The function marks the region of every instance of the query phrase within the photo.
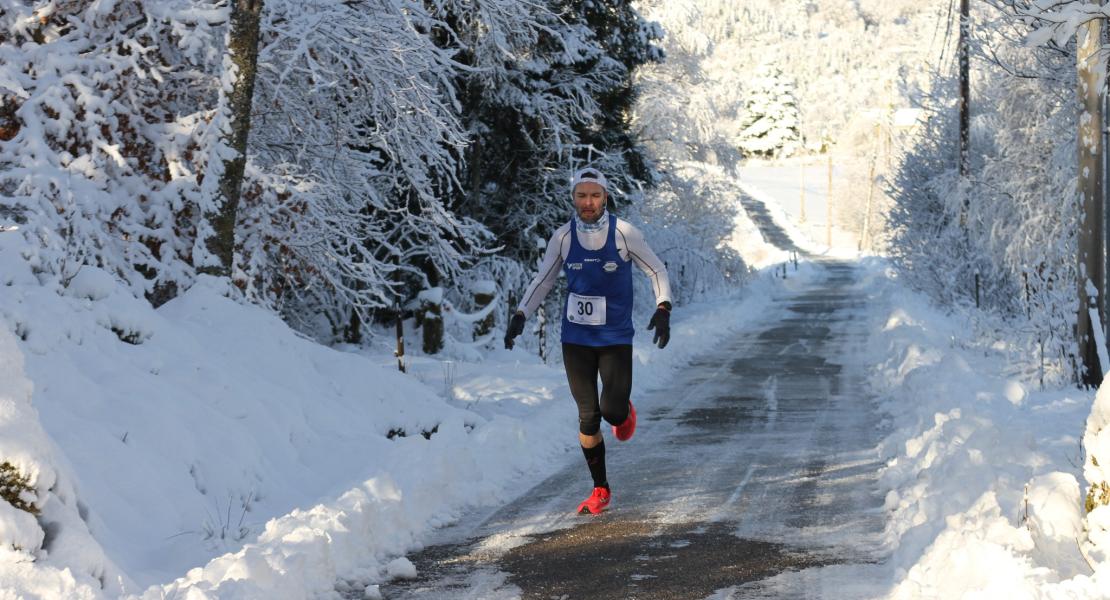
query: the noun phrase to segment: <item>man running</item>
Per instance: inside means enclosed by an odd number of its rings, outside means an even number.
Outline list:
[[[648,246],[637,228],[607,212],[608,182],[600,171],[586,167],[573,175],[571,191],[576,216],[557,230],[549,241],[540,271],[529,286],[506,331],[505,346],[511,350],[514,338],[523,332],[525,320],[538,308],[552,288],[561,266],[567,278],[567,295],[562,317],[562,342],[563,360],[571,392],[579,408],[579,440],[594,483],[592,494],[578,506],[577,513],[598,514],[609,505],[611,494],[606,475],[604,442],[600,430],[601,418],[611,424],[615,438],[624,442],[632,437],[636,423],[636,413],[630,401],[632,374],[632,342],[634,331],[632,321],[633,291],[631,265],[633,261],[652,281],[657,307],[647,329],[655,331],[653,342],[663,349],[669,340],[670,290],[665,266]],[[598,376],[603,384],[599,397]]]

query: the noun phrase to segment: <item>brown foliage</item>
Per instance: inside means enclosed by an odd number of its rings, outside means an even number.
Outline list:
[[[23,498],[25,492],[34,495],[35,491],[30,485],[28,476],[20,473],[18,469],[6,460],[0,464],[0,497],[16,508],[37,516],[40,511],[32,504]]]

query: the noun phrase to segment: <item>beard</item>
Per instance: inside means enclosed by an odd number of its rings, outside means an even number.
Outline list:
[[[583,209],[576,209],[577,216],[582,222],[590,224],[596,223],[600,218],[604,212],[605,208],[603,207],[593,212],[588,216],[583,213]]]

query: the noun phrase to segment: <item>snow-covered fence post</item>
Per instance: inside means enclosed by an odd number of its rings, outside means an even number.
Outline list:
[[[487,307],[492,303],[496,296],[497,287],[495,282],[487,280],[474,282],[471,286],[475,308],[479,311]],[[493,311],[489,311],[487,315],[474,323],[474,335],[475,339],[479,338],[487,334],[493,330],[496,319]]]
[[[542,304],[536,312],[537,318],[537,329],[539,344],[539,355],[542,361],[545,363],[547,362],[546,350],[546,339],[547,321],[545,308]]]
[[[1040,361],[1039,366],[1039,378],[1040,388],[1043,392],[1045,385],[1044,381],[1045,379],[1045,362],[1044,341],[1042,337],[1038,339]]]
[[[1029,317],[1031,316],[1031,306],[1030,289],[1028,277],[1028,271],[1022,272],[1024,290],[1025,308],[1026,316]]]
[[[418,295],[419,311],[422,315],[422,346],[424,353],[430,355],[437,354],[444,346],[443,295],[443,288],[435,287],[423,291]]]
[[[403,314],[399,303],[396,306],[396,319],[395,323],[397,344],[395,352],[395,357],[397,358],[399,371],[403,373],[406,372],[405,359],[405,348],[403,330]]]

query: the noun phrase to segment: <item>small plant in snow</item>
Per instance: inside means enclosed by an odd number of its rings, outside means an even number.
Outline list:
[[[1110,556],[1110,386],[1103,386],[1098,393],[1088,420],[1083,441],[1084,447],[1087,451],[1087,459],[1084,466],[1084,475],[1089,485],[1085,501],[1087,540],[1088,545],[1084,550],[1089,557],[1098,562],[1106,561]]]
[[[226,508],[221,508],[217,499],[215,512],[209,512],[208,517],[202,525],[202,536],[204,540],[218,544],[237,543],[241,542],[250,535],[252,529],[244,524],[246,513],[250,511],[255,497],[252,490],[245,495],[239,495],[239,508],[233,510],[233,495],[229,492]]]
[[[0,497],[16,508],[37,516],[40,512],[34,504],[36,493],[29,481],[29,476],[20,473],[18,469],[8,461],[4,461],[0,466]]]

